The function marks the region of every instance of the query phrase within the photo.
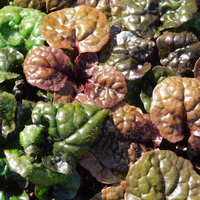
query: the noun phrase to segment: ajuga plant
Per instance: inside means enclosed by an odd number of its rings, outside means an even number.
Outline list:
[[[161,200],[165,199],[176,200],[200,199],[200,180],[199,176],[200,164],[199,93],[200,56],[199,51],[200,20],[199,1],[191,0],[80,0],[76,1],[70,0],[8,0],[0,2],[0,200],[90,200]]]

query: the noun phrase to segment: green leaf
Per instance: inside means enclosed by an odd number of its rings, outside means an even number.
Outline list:
[[[20,150],[5,150],[4,152],[8,161],[10,169],[22,176],[22,177],[27,178],[32,182],[32,183],[37,184],[44,186],[48,186],[54,184],[65,181],[68,178],[69,174],[68,175],[59,173],[57,173],[44,167],[41,163],[36,163],[32,162],[35,160],[32,160],[24,154],[24,152]]]
[[[16,125],[15,122],[15,113],[17,104],[14,95],[11,94],[6,92],[2,92],[4,93],[0,93],[0,127],[1,133],[4,138],[7,138],[8,134],[15,130]]]
[[[16,79],[20,77],[20,75],[13,73],[8,72],[0,71],[0,83],[4,83],[2,82],[13,79]]]
[[[20,140],[21,144],[23,147],[26,154],[26,155],[31,156],[39,156],[41,153],[41,147],[45,142],[44,137],[45,127],[40,125],[41,126],[32,125],[28,125],[30,126],[25,126],[24,130],[21,132],[20,133]]]
[[[31,160],[27,158],[22,150],[18,150],[14,149],[16,150],[4,150],[4,152],[6,156],[10,169],[15,172],[21,175],[22,177],[27,178],[29,173],[30,173],[33,167],[32,164]]]
[[[20,104],[19,103],[17,107],[16,118],[16,130],[14,130],[18,133],[24,129],[25,124],[27,124],[30,120],[31,122],[31,117],[32,111],[36,103],[34,102],[23,99],[21,103]]]
[[[64,140],[66,144],[78,145],[89,144],[94,141],[97,137],[100,129],[100,125],[108,114],[108,110],[103,109],[103,110],[96,106],[84,104],[73,103],[69,103],[61,104],[63,103],[55,104],[51,104],[39,102],[33,110],[32,116],[32,120],[34,124],[41,124],[47,126],[49,135],[56,141],[60,140]]]
[[[4,48],[0,48],[0,71],[13,72],[22,71],[22,63],[24,59],[24,57],[20,52],[15,49],[11,47],[6,47]]]
[[[35,196],[40,200],[48,200],[48,195],[47,197],[48,193],[49,188],[45,186],[37,185],[36,184],[34,191]]]
[[[159,0],[159,8],[161,16],[160,19],[163,24],[163,25],[159,27],[160,29],[161,30],[169,28],[174,28],[178,27],[185,22],[193,18],[194,15],[198,9],[197,5],[196,0],[163,0]]]
[[[127,175],[127,186],[125,194],[125,200],[149,200],[178,199],[192,199],[196,200],[200,198],[200,176],[195,172],[191,163],[187,160],[176,156],[176,154],[170,151],[157,151],[146,152],[139,161],[132,165]]]
[[[120,2],[122,9],[122,22],[123,24],[128,30],[136,32],[136,33],[145,38],[153,38],[157,33],[156,34],[157,29],[157,25],[159,21],[159,11],[158,13],[159,5],[159,0],[123,0]]]
[[[14,6],[6,6],[0,10],[0,48],[6,47],[9,46],[14,48],[25,54],[32,48],[35,46],[40,46],[44,44],[45,39],[41,36],[40,31],[45,13],[41,13],[40,11],[32,9],[16,7]]]

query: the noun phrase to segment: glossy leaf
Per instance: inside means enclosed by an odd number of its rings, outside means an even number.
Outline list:
[[[200,193],[198,188],[200,187],[200,176],[195,172],[191,163],[187,160],[176,156],[176,154],[170,151],[152,151],[144,154],[141,159],[136,162],[129,170],[126,180],[127,184],[125,195],[124,195],[126,200],[131,200],[135,199],[142,200],[148,200],[177,199],[196,199],[200,198]]]
[[[15,113],[17,104],[14,95],[11,94],[6,92],[2,92],[4,93],[0,93],[0,128],[2,136],[5,138],[9,135],[8,134],[15,130],[16,125],[15,122]]]
[[[21,71],[22,63],[24,59],[23,55],[18,51],[13,48],[9,47],[4,47],[6,48],[0,48],[0,71],[13,72]]]
[[[167,32],[165,32],[157,38],[156,43],[160,53],[161,58],[162,57],[166,55],[164,54],[168,54],[168,53],[173,51],[179,48],[181,48],[194,43],[198,42],[198,40],[196,36],[191,32],[171,32],[165,31]]]
[[[25,152],[27,156],[36,156],[41,154],[41,147],[45,142],[44,138],[44,134],[45,130],[43,126],[29,125],[30,126],[25,126],[24,130],[21,132],[20,133],[20,142],[23,147]]]
[[[121,0],[122,14],[122,22],[127,29],[135,32],[145,38],[151,38],[156,37],[159,33],[158,29],[162,30],[170,28],[174,28],[178,27],[187,21],[192,19],[198,8],[195,0],[188,1],[188,0],[173,1],[169,0],[142,0],[143,1],[135,0]]]
[[[150,112],[152,120],[158,128],[161,135],[171,142],[176,142],[180,141],[188,134],[194,135],[198,136],[199,126],[199,97],[200,83],[198,79],[190,78],[183,78],[174,76],[174,77],[167,78],[155,87],[153,93],[153,98]]]
[[[96,106],[88,105],[82,105],[77,103],[53,104],[47,104],[39,102],[34,109],[32,115],[32,120],[34,124],[40,124],[48,126],[48,133],[56,140],[60,140],[60,139],[64,140],[66,144],[78,145],[89,144],[95,140],[98,135],[100,125],[104,120],[108,113],[108,110],[102,110]]]
[[[159,134],[159,132],[155,126],[153,124],[150,119],[145,118],[145,116],[140,109],[134,106],[131,106],[127,104],[120,104],[114,108],[111,115],[112,115],[113,121],[115,126],[120,132],[120,133],[129,137],[129,140],[136,141],[142,143],[152,143],[156,138]]]
[[[104,65],[113,66],[119,71],[123,73],[127,80],[135,80],[141,78],[145,73],[151,69],[151,64],[146,62],[151,60],[152,59],[155,48],[155,43],[152,41],[147,40],[140,38],[131,32],[129,31],[122,31],[122,32],[116,35],[116,43],[117,43],[112,50],[111,55],[108,59]]]
[[[175,70],[176,71],[180,74],[184,76],[185,73],[187,73],[187,71],[192,71],[195,63],[200,56],[198,49],[200,46],[200,42],[196,43],[195,43],[182,48],[177,49],[173,52],[169,54],[166,58],[161,59],[161,64]]]
[[[6,159],[7,158],[1,158],[0,161],[0,181],[1,179],[0,186],[1,190],[3,190],[10,193],[10,195],[13,194],[20,194],[25,188],[27,184],[27,181],[20,176],[20,175],[14,172],[9,168],[8,163]]]
[[[9,72],[0,71],[0,84],[4,82],[5,81],[6,81],[19,78],[20,76],[17,74]]]
[[[37,163],[32,163],[34,162],[24,155],[23,156],[23,151],[15,150],[5,150],[5,154],[8,161],[9,165],[10,168],[17,173],[19,173],[22,177],[29,178],[29,180],[35,184],[44,185],[42,186],[47,186],[61,182],[62,182],[67,179],[67,175],[59,173],[57,173],[45,168],[41,164]]]
[[[67,55],[64,54],[63,51],[57,48],[51,47],[47,47],[43,46],[35,49],[27,56],[24,62],[24,72],[27,80],[31,85],[36,86],[42,89],[55,92],[56,91],[58,91],[66,85],[68,81],[67,73],[69,69],[70,61]]]
[[[42,33],[45,38],[50,45],[59,48],[66,48],[72,50],[78,47],[79,53],[90,52],[96,52],[100,50],[107,42],[109,38],[110,30],[106,17],[102,12],[88,6],[78,6],[73,8],[68,8],[48,14],[44,20],[44,24],[42,29]]]
[[[122,73],[114,69],[113,67],[109,66],[98,66],[93,68],[92,68],[91,72],[90,70],[91,77],[86,84],[84,91],[84,93],[80,93],[76,96],[75,101],[81,103],[93,104],[98,106],[102,108],[110,108],[122,101],[125,96],[127,92],[127,88],[125,78]]]
[[[145,38],[153,38],[156,34],[157,28],[159,21],[159,14],[158,9],[159,11],[159,0],[123,0],[121,1],[122,13],[122,22],[123,24],[128,30],[133,31]]]
[[[120,9],[119,1],[117,0],[78,0],[77,3],[79,5],[85,5],[96,8],[97,9],[105,13],[107,17],[119,16],[121,12],[121,7]]]
[[[193,18],[194,15],[198,9],[196,2],[196,0],[181,0],[177,1],[166,0],[162,1],[159,1],[159,5],[160,15],[161,13],[160,21],[162,22],[162,26],[160,28],[161,30],[169,28],[175,28],[179,26],[185,22],[188,21]]]
[[[28,50],[29,50],[35,46],[40,46],[44,44],[44,38],[41,36],[40,31],[43,21],[45,14],[33,9],[29,9],[12,6],[8,6],[3,8],[0,10],[0,37],[1,35],[0,44],[0,48],[10,46],[20,51],[21,52],[26,54]]]

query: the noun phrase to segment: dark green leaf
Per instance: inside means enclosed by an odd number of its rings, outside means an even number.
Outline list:
[[[6,92],[2,92],[4,93],[0,93],[0,128],[2,136],[5,138],[9,135],[8,134],[15,130],[16,125],[15,122],[15,113],[17,104],[14,95],[11,94]]]

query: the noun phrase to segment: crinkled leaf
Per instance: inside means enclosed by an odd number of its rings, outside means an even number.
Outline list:
[[[155,43],[152,41],[147,40],[140,38],[131,32],[129,31],[122,31],[121,33],[117,34],[116,39],[116,43],[117,43],[112,50],[111,55],[108,59],[104,65],[113,66],[119,71],[123,73],[127,80],[133,80],[141,78],[146,72],[150,70],[152,64],[148,63],[144,63],[151,60],[155,49]]]
[[[161,30],[169,28],[175,28],[179,26],[185,22],[193,18],[194,15],[198,9],[196,2],[196,0],[171,0],[159,0],[159,8],[161,17],[160,18],[161,23],[162,21],[162,25],[160,28]]]
[[[156,33],[157,28],[159,21],[159,11],[158,13],[159,7],[159,0],[123,0],[121,1],[122,13],[122,22],[123,24],[128,30],[133,31],[145,38],[153,38],[153,37]]]
[[[177,49],[173,52],[169,54],[166,58],[163,58],[160,60],[161,64],[175,70],[176,71],[180,74],[183,75],[188,71],[192,71],[195,63],[200,56],[198,49],[200,46],[200,42],[198,42],[193,44],[192,44],[182,48]]]
[[[14,95],[11,94],[6,92],[2,92],[4,93],[0,93],[0,128],[2,136],[5,138],[9,135],[8,134],[15,130],[16,125],[15,122],[15,114],[17,103],[15,98]]]
[[[125,96],[127,92],[127,87],[126,83],[125,78],[122,73],[118,71],[114,68],[110,66],[96,66],[98,67],[93,67],[91,71],[90,70],[91,77],[85,87],[84,93],[80,93],[76,96],[75,101],[82,103],[93,104],[98,106],[102,108],[110,108],[122,101]]]
[[[63,51],[60,49],[53,47],[48,47],[42,46],[33,50],[26,58],[24,62],[24,72],[27,80],[31,85],[36,86],[42,89],[55,92],[55,91],[59,91],[60,89],[64,88],[65,85],[68,84],[68,80],[67,73],[69,69],[70,61],[67,55],[65,55]]]
[[[35,46],[39,46],[43,45],[45,40],[44,39],[40,33],[40,31],[43,21],[45,14],[37,10],[31,9],[22,8],[13,6],[7,6],[0,10],[0,48],[7,47],[5,46],[10,46],[18,50],[23,53],[28,53],[26,52]]]
[[[152,120],[158,128],[162,136],[171,142],[177,142],[182,140],[187,134],[198,136],[199,138],[199,129],[200,131],[199,121],[200,115],[199,117],[200,100],[199,102],[200,96],[199,98],[200,90],[200,82],[198,79],[190,78],[183,78],[175,76],[173,77],[169,77],[164,80],[154,88],[153,93],[152,103],[150,112]]]
[[[77,5],[85,5],[96,8],[97,9],[105,13],[107,17],[115,16],[119,16],[121,12],[121,9],[119,4],[119,0],[78,0],[77,3]]]
[[[179,48],[181,48],[197,42],[198,42],[198,40],[196,36],[191,32],[185,32],[187,31],[181,32],[169,32],[167,31],[165,32],[157,38],[156,43],[159,50],[159,55],[160,53],[161,58],[166,56],[169,53]]]
[[[25,126],[24,130],[20,132],[20,142],[23,147],[25,152],[27,156],[39,156],[41,153],[41,148],[44,143],[45,143],[44,136],[45,128],[43,126],[29,125],[30,126]]]
[[[19,75],[14,73],[8,72],[0,71],[0,83],[3,83],[5,81],[19,78],[21,76]]]
[[[61,48],[65,48],[73,50],[77,46],[79,53],[90,52],[96,52],[100,50],[107,42],[109,38],[110,33],[110,29],[105,15],[100,11],[94,8],[87,6],[78,6],[73,8],[67,8],[59,11],[53,12],[47,15],[44,20],[44,24],[42,29],[42,33],[45,38],[50,45],[56,47]]]
[[[22,63],[24,59],[23,55],[18,51],[15,49],[11,47],[6,47],[4,48],[0,48],[0,71],[13,72],[21,71],[20,68],[21,70]]]
[[[135,32],[145,38],[152,38],[158,35],[158,29],[162,30],[170,28],[174,28],[178,27],[187,21],[192,19],[198,8],[195,0],[178,0],[180,1],[162,0],[121,0],[122,14],[122,22],[127,29]]]
[[[199,47],[199,41],[195,35],[191,32],[164,32],[157,40],[157,45],[158,47],[161,60],[160,59],[161,64],[162,64],[170,68],[175,70],[180,74],[184,76],[187,73],[192,71],[195,63],[200,56],[199,52],[197,50]]]
[[[17,6],[25,8],[32,8],[42,10],[46,10],[46,12],[50,12],[48,11],[59,9],[70,6],[73,2],[73,0],[14,0],[12,4],[13,6]]]
[[[100,125],[104,120],[108,113],[108,110],[102,110],[96,106],[83,104],[83,105],[76,103],[69,103],[61,104],[63,103],[55,104],[50,104],[39,102],[33,110],[32,116],[32,120],[34,124],[42,124],[48,126],[48,133],[56,140],[60,140],[60,139],[64,140],[65,144],[73,145],[77,146],[85,144],[89,144],[94,141],[97,137],[100,129]]]
[[[126,180],[127,184],[125,195],[124,195],[126,200],[147,200],[178,199],[200,199],[200,190],[199,192],[200,184],[200,176],[195,172],[191,163],[187,160],[181,157],[177,157],[176,154],[170,151],[152,151],[144,154],[141,159],[136,162],[129,170]]]
[[[128,136],[130,140],[145,143],[152,143],[154,139],[155,140],[159,133],[155,126],[153,124],[150,119],[145,118],[145,115],[143,115],[141,110],[135,106],[131,106],[127,104],[118,104],[112,111],[112,113],[111,113],[115,127],[119,130],[121,134],[126,135]]]

